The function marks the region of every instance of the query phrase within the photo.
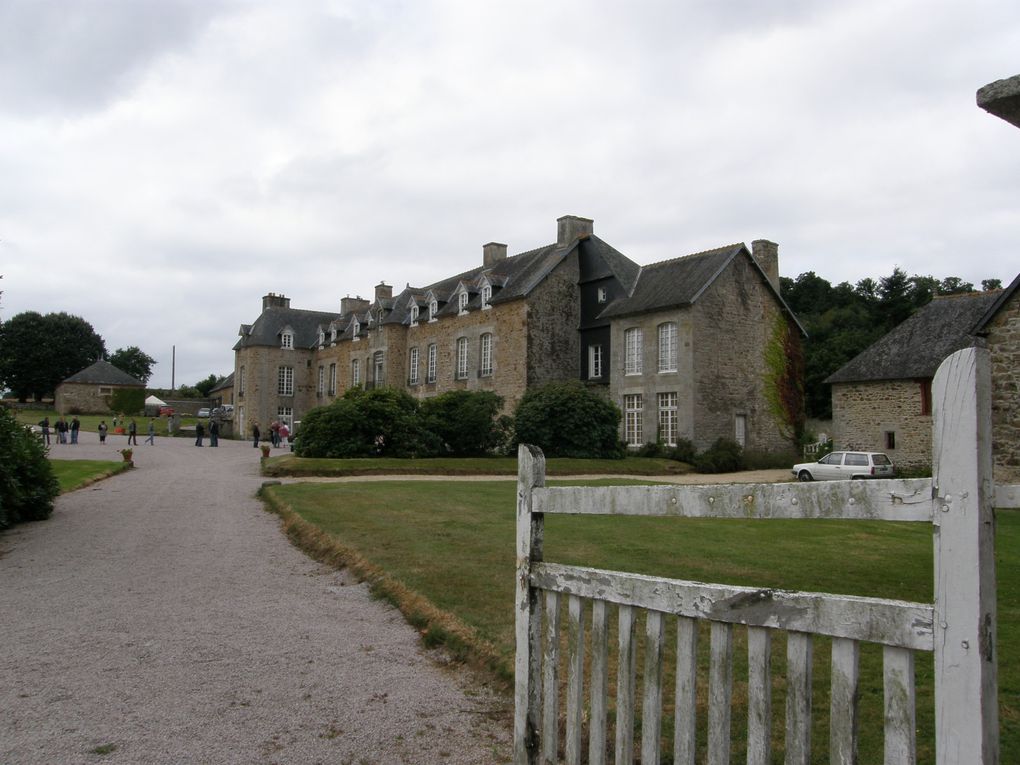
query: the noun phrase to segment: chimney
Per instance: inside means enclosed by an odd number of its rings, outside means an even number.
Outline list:
[[[289,309],[290,305],[290,299],[281,294],[281,296],[271,292],[263,297],[262,302],[262,310],[264,311],[272,307],[276,307]]]
[[[593,233],[593,220],[571,215],[561,217],[557,220],[558,226],[557,245],[561,247],[565,247],[577,239],[587,237]]]
[[[362,312],[368,309],[370,305],[369,301],[358,296],[353,298],[349,296],[341,298],[340,313],[343,317],[355,312]]]
[[[392,286],[385,284],[385,282],[381,282],[375,286],[375,301],[378,302],[383,299],[388,299],[392,298],[393,290]]]
[[[483,245],[483,267],[488,268],[492,267],[498,262],[506,258],[508,246],[504,244],[493,242]]]
[[[752,256],[763,271],[776,290],[780,292],[780,285],[778,259],[778,245],[768,240],[761,239],[752,241]]]

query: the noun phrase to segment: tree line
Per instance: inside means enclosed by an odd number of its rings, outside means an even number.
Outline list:
[[[807,417],[827,420],[832,417],[830,388],[823,381],[858,354],[937,296],[973,292],[974,285],[955,276],[938,279],[929,275],[909,275],[897,266],[890,275],[879,279],[865,278],[852,285],[848,281],[834,285],[811,270],[793,278],[781,277],[781,295],[809,334],[803,344],[805,405]],[[982,291],[1002,289],[1001,279],[986,279],[981,282]]]

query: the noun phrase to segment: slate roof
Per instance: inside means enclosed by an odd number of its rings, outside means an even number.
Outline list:
[[[145,387],[145,383],[111,364],[105,360],[100,360],[86,368],[65,379],[62,383],[77,384],[119,385],[128,386]]]
[[[998,298],[978,321],[972,330],[972,334],[984,334],[987,330],[987,325],[994,317],[1006,302],[1008,302],[1020,288],[1020,274],[1019,274],[1008,287],[1002,291]]]
[[[210,393],[215,392],[220,390],[229,389],[233,387],[234,373],[230,372],[224,379],[224,380],[211,389],[210,388]]]
[[[826,379],[825,383],[837,383],[905,379],[931,379],[942,361],[957,350],[975,345],[976,339],[972,331],[979,320],[1000,297],[999,291],[937,297],[858,355]]]
[[[340,314],[272,306],[265,309],[252,325],[241,325],[239,332],[240,337],[233,350],[251,346],[279,346],[281,332],[288,327],[294,332],[294,348],[309,348],[316,344],[319,324],[326,325],[338,318]]]

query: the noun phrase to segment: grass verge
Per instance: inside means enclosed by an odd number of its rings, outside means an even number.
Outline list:
[[[61,494],[67,493],[120,473],[130,468],[130,464],[122,461],[118,462],[94,460],[65,460],[51,459],[50,463],[58,480]]]

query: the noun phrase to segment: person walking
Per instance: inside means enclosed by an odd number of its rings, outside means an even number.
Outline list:
[[[128,426],[128,445],[138,445],[137,438],[137,426],[136,422],[134,418],[132,418]]]
[[[253,435],[253,446],[258,449],[259,446],[260,435],[260,430],[257,423],[253,423],[252,429]]]
[[[47,415],[39,424],[42,430],[41,431],[41,436],[43,441],[47,446],[51,444],[50,431],[50,423]]]
[[[200,421],[196,426],[196,440],[195,445],[199,447],[203,447],[204,427]]]
[[[272,420],[270,427],[270,438],[271,444],[275,449],[279,444],[279,431],[280,423],[276,420]]]
[[[279,426],[279,437],[280,445],[285,449],[287,449],[289,445],[288,438],[289,440],[289,429],[286,422],[281,422]]]
[[[77,416],[73,416],[70,426],[71,442],[72,445],[77,445],[80,428],[80,421]]]
[[[219,425],[217,421],[214,420],[210,422],[209,428],[210,442],[210,447],[218,447],[218,441]]]
[[[154,418],[150,418],[150,421],[148,425],[148,435],[145,441],[147,443],[154,445],[154,441],[156,430],[154,420]]]
[[[108,431],[108,427],[103,419],[98,426],[98,429],[100,444],[105,444],[106,440],[106,436]]]

